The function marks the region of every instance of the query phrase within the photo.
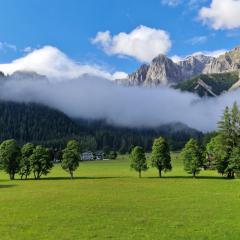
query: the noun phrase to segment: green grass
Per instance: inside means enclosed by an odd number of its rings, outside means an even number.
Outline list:
[[[162,179],[157,178],[157,171],[153,168],[144,173],[142,179],[138,179],[137,173],[129,169],[129,161],[126,157],[113,161],[103,161],[82,163],[79,169],[75,174],[78,178],[74,180],[67,179],[68,175],[59,166],[55,166],[48,178],[37,181],[31,180],[25,181],[17,180],[8,182],[6,174],[0,173],[0,214],[1,218],[0,225],[1,240],[11,239],[18,240],[35,239],[40,240],[45,239],[49,240],[98,239],[102,240],[109,239],[150,239],[170,239],[185,240],[194,239],[225,239],[232,240],[240,238],[240,180],[225,180],[218,176],[215,172],[207,171],[201,173],[198,179],[193,179],[182,171],[182,163],[178,161],[175,153],[173,171],[164,175]]]

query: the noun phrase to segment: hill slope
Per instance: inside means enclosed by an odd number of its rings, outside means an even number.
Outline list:
[[[60,148],[65,146],[67,140],[74,138],[80,140],[82,146],[85,150],[108,149],[120,150],[123,152],[129,151],[129,148],[133,145],[139,145],[144,146],[146,150],[150,150],[154,138],[161,135],[167,137],[173,149],[180,149],[190,137],[201,138],[201,133],[182,124],[177,123],[165,125],[155,129],[143,129],[125,128],[111,125],[106,123],[106,121],[100,121],[74,120],[68,117],[63,113],[45,106],[34,104],[29,104],[9,102],[0,102],[0,141],[11,138],[16,138],[21,144],[30,141],[36,143],[40,143],[48,146]]]
[[[239,77],[237,72],[230,72],[232,73],[212,74],[208,74],[210,75],[203,74],[190,80],[185,81],[180,83],[175,86],[176,89],[180,89],[182,91],[186,91],[196,93],[201,97],[205,96],[209,96],[214,97],[212,96],[217,96],[230,89],[234,84],[238,82]]]
[[[37,142],[50,141],[56,139],[61,139],[75,136],[75,135],[79,134],[79,126],[67,116],[59,111],[41,105],[35,104],[29,104],[10,102],[5,102],[1,101],[0,104],[0,141],[10,138],[14,138],[21,142],[32,141]]]

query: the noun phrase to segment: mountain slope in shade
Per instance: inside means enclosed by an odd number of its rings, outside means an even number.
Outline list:
[[[182,91],[185,91],[195,93],[202,97],[204,96],[208,96],[213,97],[220,95],[225,92],[229,91],[233,85],[234,85],[238,82],[239,78],[238,72],[228,72],[230,73],[210,74],[202,74],[190,80],[184,81],[173,87]]]
[[[192,129],[183,124],[178,123],[166,124],[157,128],[130,128],[110,125],[105,120],[87,120],[71,119],[63,113],[57,110],[38,104],[28,104],[12,102],[6,102],[0,101],[0,142],[4,140],[14,138],[20,143],[32,142],[38,144],[43,144],[52,147],[60,148],[64,147],[69,139],[78,139],[86,149],[103,149],[105,148],[117,150],[122,149],[129,152],[129,148],[133,145],[145,146],[146,150],[150,150],[154,138],[161,136],[165,136],[169,141],[172,149],[179,149],[183,147],[186,142],[191,138],[199,138],[203,135],[199,131]]]
[[[26,104],[22,103],[8,102],[0,101],[0,141],[5,139],[14,138],[21,142],[25,142],[30,141],[39,142],[48,141],[56,139],[69,138],[79,134],[80,130],[79,126],[72,120],[60,111],[44,106],[37,104]]]

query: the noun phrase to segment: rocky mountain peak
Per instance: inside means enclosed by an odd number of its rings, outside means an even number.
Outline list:
[[[169,58],[165,55],[161,54],[155,57],[149,65],[143,65],[134,73],[130,74],[128,78],[124,80],[124,84],[129,86],[134,85],[152,86],[165,85],[173,85],[177,84],[182,81],[188,80],[201,74],[223,73],[227,72],[240,71],[240,46],[237,46],[232,50],[218,57],[204,56],[206,55],[201,54],[189,56],[179,62],[175,63]]]

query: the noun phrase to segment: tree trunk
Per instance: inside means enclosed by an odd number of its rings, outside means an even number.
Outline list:
[[[11,173],[9,174],[10,180],[14,180],[15,178],[15,173]]]
[[[159,168],[159,178],[163,177],[162,176],[162,172]]]
[[[233,177],[232,172],[230,171],[228,171],[227,178],[230,179]]]
[[[193,174],[193,178],[196,178],[196,172],[194,170]]]
[[[141,178],[141,171],[139,171],[139,178]]]
[[[71,179],[73,179],[73,171],[70,171]]]
[[[229,171],[227,177],[229,179],[234,179],[235,177],[235,175],[233,171]]]

